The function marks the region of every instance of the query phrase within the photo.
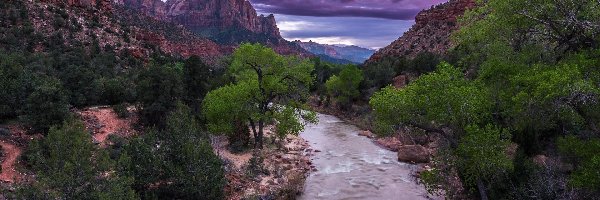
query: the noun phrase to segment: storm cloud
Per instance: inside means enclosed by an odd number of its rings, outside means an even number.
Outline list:
[[[447,0],[250,0],[258,11],[264,13],[272,13],[289,15],[302,16],[331,17],[363,17],[378,18],[398,20],[412,20],[417,13],[423,9],[429,8],[430,6],[445,2]]]
[[[386,46],[399,37],[414,24],[414,18],[419,11],[447,1],[448,0],[250,0],[257,12],[261,14],[274,14],[282,36],[288,40],[313,41],[324,44],[335,44],[356,45],[369,48],[376,49]]]

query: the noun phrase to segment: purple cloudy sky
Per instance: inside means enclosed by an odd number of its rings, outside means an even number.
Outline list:
[[[333,44],[351,44],[375,49],[386,46],[399,37],[414,24],[414,16],[421,10],[448,1],[446,0],[250,0],[255,8],[259,13],[266,14],[274,13],[283,37],[289,40],[294,40],[298,39],[304,41],[312,40],[320,43]]]

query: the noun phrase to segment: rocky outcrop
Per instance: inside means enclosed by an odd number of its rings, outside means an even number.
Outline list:
[[[392,85],[396,88],[401,89],[399,88],[404,88],[408,83],[408,76],[406,75],[400,75],[394,78],[393,79]]]
[[[466,10],[476,6],[475,0],[450,0],[449,2],[436,6],[428,10],[424,10],[417,15],[415,19],[415,25],[398,39],[388,46],[377,51],[366,63],[376,62],[381,59],[388,56],[413,58],[420,53],[425,52],[429,52],[442,55],[453,45],[450,39],[452,33],[459,28],[457,21],[458,17],[463,15]]]
[[[402,162],[421,163],[428,163],[430,159],[428,149],[420,145],[405,145],[403,146],[398,147],[398,160]]]

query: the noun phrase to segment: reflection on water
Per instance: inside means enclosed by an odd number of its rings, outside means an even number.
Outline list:
[[[396,153],[379,148],[366,137],[357,136],[360,130],[354,126],[345,123],[335,117],[319,114],[319,124],[308,126],[301,136],[309,141],[313,148],[322,151],[313,156],[313,162],[318,171],[312,173],[307,180],[305,190],[300,199],[307,200],[332,199],[389,199],[400,200],[427,199],[427,194],[423,186],[418,185],[410,173],[416,166],[396,161]]]

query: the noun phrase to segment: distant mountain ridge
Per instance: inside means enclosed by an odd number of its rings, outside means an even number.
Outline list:
[[[375,51],[373,50],[353,45],[336,45],[320,44],[312,41],[304,42],[297,40],[294,42],[304,49],[314,54],[319,55],[325,55],[319,57],[326,58],[325,56],[330,57],[332,61],[336,61],[338,63],[343,62],[343,60],[349,61],[351,63],[362,63],[370,57]]]

